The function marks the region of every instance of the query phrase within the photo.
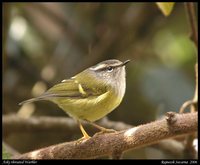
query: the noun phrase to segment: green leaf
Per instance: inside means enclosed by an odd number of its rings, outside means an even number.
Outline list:
[[[172,11],[173,8],[175,3],[173,2],[156,2],[156,3],[158,7],[162,12],[165,16],[169,16]]]

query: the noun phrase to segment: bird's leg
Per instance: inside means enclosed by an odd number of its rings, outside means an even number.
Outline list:
[[[79,140],[89,139],[90,137],[85,130],[82,125],[80,121],[78,120],[77,120],[79,127],[83,135],[83,137]]]
[[[116,130],[112,129],[108,129],[103,127],[91,122],[91,121],[86,120],[86,122],[90,123],[92,125],[98,129],[101,130],[102,133],[107,133],[116,132]]]

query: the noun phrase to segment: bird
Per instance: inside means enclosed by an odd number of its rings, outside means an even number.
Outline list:
[[[96,121],[107,115],[117,107],[118,107],[122,100],[124,96],[126,87],[126,76],[125,65],[131,60],[127,60],[124,62],[114,59],[110,59],[99,63],[84,70],[71,78],[62,80],[61,82],[55,85],[39,96],[19,103],[21,105],[37,101],[46,100],[50,101],[56,104],[70,116],[76,120],[83,135],[82,139],[86,139],[90,138],[90,137],[83,127],[81,123],[83,120],[98,128],[103,132],[112,132],[113,130],[102,127],[94,123]]]

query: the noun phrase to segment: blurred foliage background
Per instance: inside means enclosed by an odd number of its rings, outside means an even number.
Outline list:
[[[193,97],[195,84],[194,77],[195,49],[193,44],[189,38],[189,27],[183,3],[176,3],[173,11],[170,16],[165,17],[157,7],[155,3],[3,3],[3,114],[15,114],[23,116],[68,116],[53,103],[47,102],[38,102],[21,107],[17,104],[24,100],[37,96],[42,93],[50,87],[64,79],[69,78],[79,72],[97,63],[107,59],[132,60],[127,66],[127,87],[125,96],[122,102],[118,108],[107,116],[110,120],[119,121],[130,124],[135,125],[146,123],[159,118],[168,111],[174,111],[178,112],[181,105],[187,100]],[[45,133],[40,132],[32,134],[30,133],[11,134],[8,136],[2,136],[4,141],[20,152],[26,152],[37,148],[73,139],[60,134],[59,131],[55,133]],[[127,158],[168,158],[170,156],[154,149],[147,148],[146,150],[134,150],[133,154],[128,153]]]

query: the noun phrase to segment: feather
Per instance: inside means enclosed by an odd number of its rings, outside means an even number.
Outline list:
[[[88,88],[83,84],[81,84],[74,78],[72,79],[70,79],[63,81],[60,83],[56,85],[55,85],[47,91],[38,97],[23,101],[24,102],[19,103],[19,105],[20,105],[37,101],[42,100],[49,100],[62,97],[73,99],[77,100],[78,99],[84,98],[92,96],[98,96],[103,94],[93,88],[92,89]]]

